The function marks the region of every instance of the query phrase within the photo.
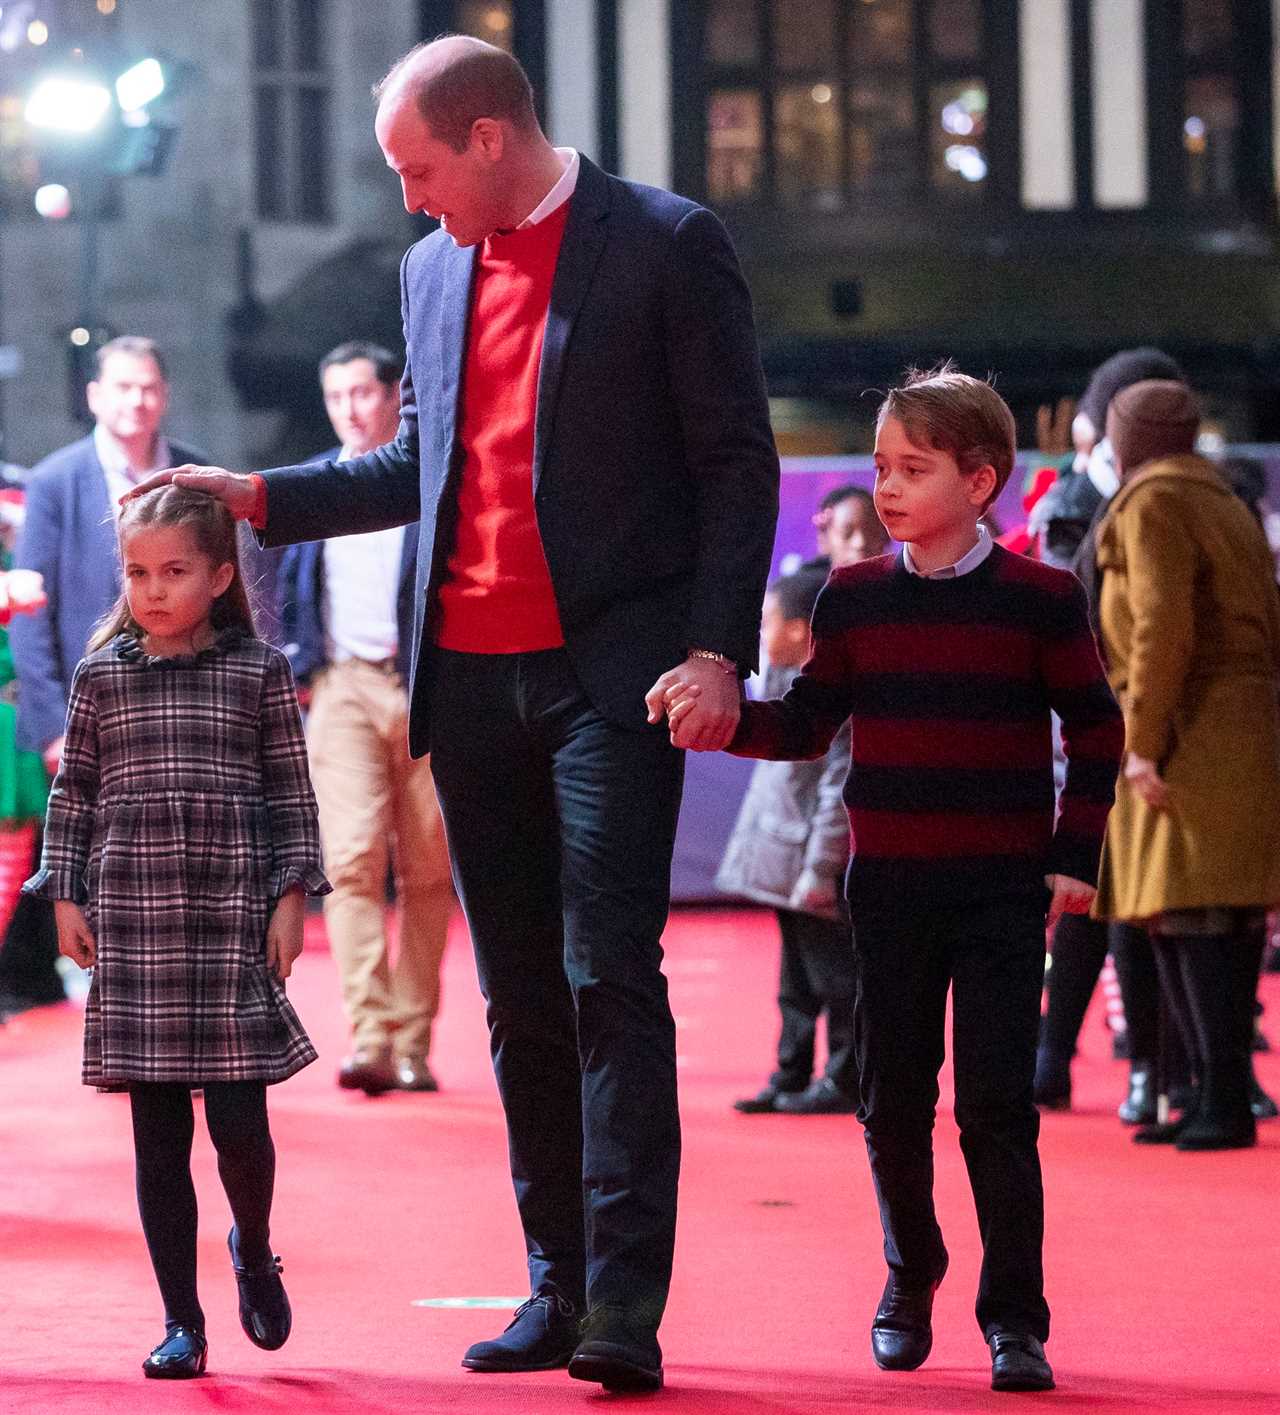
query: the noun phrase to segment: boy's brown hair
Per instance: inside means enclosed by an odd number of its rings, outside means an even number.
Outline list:
[[[989,464],[996,472],[996,484],[987,506],[996,500],[1012,473],[1016,450],[1016,428],[1012,411],[990,383],[962,373],[949,361],[932,370],[910,369],[902,385],[890,391],[879,408],[876,421],[877,434],[888,417],[899,419],[911,441],[948,453],[955,458],[961,472],[968,475]]]

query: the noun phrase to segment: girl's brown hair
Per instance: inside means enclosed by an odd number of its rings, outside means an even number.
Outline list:
[[[215,567],[230,563],[234,573],[228,588],[211,603],[210,623],[218,630],[236,626],[252,637],[256,634],[251,604],[241,571],[235,522],[227,509],[213,497],[171,484],[147,493],[124,504],[117,525],[122,560],[125,541],[136,530],[153,527],[187,529],[200,553],[208,557]],[[101,648],[122,632],[142,638],[144,632],[130,613],[127,592],[123,588],[116,603],[95,627],[88,645],[89,653]]]

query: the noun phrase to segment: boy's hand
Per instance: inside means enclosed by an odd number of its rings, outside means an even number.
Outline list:
[[[303,949],[304,895],[299,887],[288,891],[278,902],[268,926],[266,944],[266,959],[268,968],[281,983],[290,975],[292,966]]]
[[[727,672],[723,666],[705,658],[690,658],[676,668],[662,675],[645,696],[649,723],[657,723],[666,711],[672,744],[677,747],[697,751],[715,751],[727,746],[737,728],[741,712],[741,693],[736,673]],[[678,687],[681,691],[676,699],[670,696],[671,690]]]
[[[1123,772],[1126,780],[1132,790],[1152,809],[1163,810],[1169,806],[1169,795],[1167,786],[1160,774],[1156,763],[1130,752],[1126,756]]]
[[[87,920],[80,906],[69,900],[57,900],[54,904],[55,920],[60,953],[70,958],[82,969],[93,967],[96,962],[96,942]]]
[[[1045,877],[1046,884],[1052,894],[1047,917],[1047,926],[1052,927],[1063,913],[1080,914],[1087,913],[1096,894],[1096,887],[1064,874],[1052,874]]]

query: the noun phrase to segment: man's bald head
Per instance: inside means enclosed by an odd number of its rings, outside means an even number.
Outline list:
[[[519,132],[532,135],[539,131],[531,86],[519,62],[504,50],[469,36],[449,35],[418,45],[399,60],[372,90],[380,106],[412,100],[434,137],[459,153],[468,148],[474,123],[482,117],[508,123]]]

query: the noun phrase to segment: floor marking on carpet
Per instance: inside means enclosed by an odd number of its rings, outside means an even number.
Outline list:
[[[514,1309],[528,1299],[524,1297],[444,1297],[442,1298],[429,1298],[413,1299],[409,1305],[417,1307],[455,1309]]]

